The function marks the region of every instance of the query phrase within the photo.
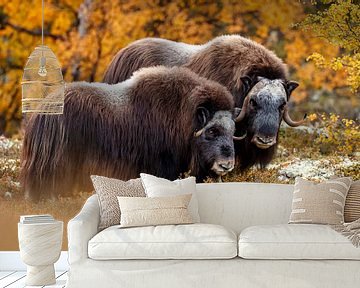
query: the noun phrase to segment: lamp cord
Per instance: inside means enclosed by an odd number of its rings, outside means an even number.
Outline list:
[[[41,54],[39,66],[38,75],[42,77],[44,77],[47,75],[46,66],[46,58],[44,55],[44,49],[45,51],[44,42],[44,0],[42,0],[42,44],[40,47]]]
[[[42,47],[44,44],[44,0],[42,0]]]

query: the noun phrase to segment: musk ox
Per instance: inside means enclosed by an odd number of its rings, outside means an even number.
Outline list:
[[[103,79],[104,83],[117,83],[130,77],[134,71],[142,67],[147,67],[155,65],[176,66],[187,67],[201,76],[218,82],[227,87],[233,96],[236,107],[242,107],[241,114],[237,117],[236,122],[235,142],[235,151],[237,159],[240,164],[240,168],[245,169],[255,164],[259,164],[263,167],[271,161],[276,150],[279,128],[283,118],[288,125],[293,127],[301,125],[304,120],[296,122],[290,119],[287,103],[293,90],[297,87],[298,83],[288,80],[288,74],[286,66],[275,54],[256,42],[237,35],[219,36],[204,45],[192,45],[155,38],[148,38],[136,41],[119,51],[108,67]]]
[[[115,85],[79,82],[68,85],[65,92],[64,115],[35,115],[29,120],[25,132],[22,155],[22,168],[21,177],[26,197],[36,201],[42,196],[55,196],[80,189],[84,191],[91,188],[90,175],[94,174],[117,178],[125,180],[138,177],[140,172],[145,172],[172,180],[178,178],[181,173],[189,171],[200,180],[209,175],[222,175],[234,168],[234,155],[233,136],[235,129],[233,110],[234,103],[231,95],[226,88],[219,84],[201,77],[185,68],[168,68],[160,66],[142,69],[133,75],[131,79]]]

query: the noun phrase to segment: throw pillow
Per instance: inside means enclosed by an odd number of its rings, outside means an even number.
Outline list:
[[[134,179],[128,181],[124,181],[116,179],[109,178],[101,176],[95,176],[91,176],[91,177],[95,191],[98,196],[100,209],[100,218],[99,229],[104,229],[113,225],[120,225],[120,210],[116,196],[142,197],[146,197],[140,178]]]
[[[193,222],[187,208],[191,198],[191,194],[182,194],[184,195],[179,195],[167,197],[155,197],[151,198],[143,197],[117,197],[121,213],[121,228],[129,227],[142,226],[162,225],[181,224],[189,224]]]
[[[353,182],[351,185],[346,199],[344,213],[345,222],[347,223],[355,221],[359,219],[360,219],[360,180]]]
[[[360,180],[352,182],[352,183],[350,187],[346,198],[344,212],[344,219],[345,223],[349,223],[357,220],[360,219]],[[330,180],[332,180],[340,178],[339,176],[334,175],[330,177]]]
[[[328,224],[342,224],[344,221],[344,207],[347,194],[352,181],[351,178],[337,178],[339,179],[325,181],[321,183],[315,183],[298,177],[295,181],[291,215],[289,223],[305,223]]]
[[[196,181],[195,177],[190,177],[183,179],[172,181],[154,176],[149,174],[141,173],[140,175],[147,197],[159,197],[179,195],[186,194],[192,194],[191,200],[189,206],[189,211],[191,216],[195,223],[200,222],[200,218],[198,210],[198,201],[196,195]]]

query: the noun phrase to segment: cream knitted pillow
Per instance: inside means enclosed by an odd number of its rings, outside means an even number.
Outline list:
[[[350,186],[352,182],[351,178],[341,178],[325,181],[321,183],[316,183],[300,178],[296,178],[294,188],[292,207],[292,211],[289,223],[305,223],[328,224],[342,224],[344,221],[344,212],[345,200]]]
[[[143,173],[140,173],[141,180],[147,197],[156,197],[171,196],[187,194],[192,194],[191,200],[188,208],[191,216],[195,223],[200,223],[200,218],[198,210],[198,202],[196,192],[196,181],[195,177],[189,177],[184,179],[180,179],[173,181],[147,174]]]
[[[121,221],[120,223],[122,228],[126,227],[145,226],[179,224],[187,224],[194,223],[187,209],[192,195],[190,193],[181,195],[166,197],[155,197],[151,198],[135,197],[117,197],[121,213]]]
[[[120,211],[118,202],[116,196],[142,197],[146,197],[145,191],[142,185],[140,178],[130,180],[125,182],[121,180],[100,176],[96,176],[92,175],[91,178],[95,191],[98,196],[100,209],[100,218],[99,229],[103,229],[111,226],[120,224]]]

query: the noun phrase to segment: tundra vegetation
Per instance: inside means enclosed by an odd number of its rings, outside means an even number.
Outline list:
[[[291,78],[301,83],[291,97],[296,104],[291,115],[296,119],[308,112],[310,121],[308,126],[301,128],[281,127],[277,156],[265,170],[252,169],[241,174],[236,170],[222,180],[227,181],[253,181],[291,183],[297,175],[312,179],[326,178],[333,174],[351,176],[355,179],[360,179],[360,127],[359,123],[360,49],[360,8],[358,0],[307,0],[303,1],[231,0],[197,1],[177,0],[173,1],[141,0],[110,1],[96,0],[63,0],[55,1],[45,0],[45,41],[59,58],[66,81],[100,81],[107,65],[118,50],[137,39],[148,37],[160,37],[195,44],[201,44],[219,35],[238,33],[258,42],[273,51],[289,65]],[[20,214],[50,213],[66,222],[78,211],[88,194],[84,192],[73,198],[61,198],[57,201],[43,201],[37,204],[24,202],[18,179],[22,136],[21,123],[21,90],[20,85],[23,67],[32,49],[41,42],[41,1],[0,0],[0,136],[0,167],[0,227],[15,227]],[[0,250],[17,250],[15,228],[8,243],[0,243]],[[13,210],[14,218],[3,217]]]

